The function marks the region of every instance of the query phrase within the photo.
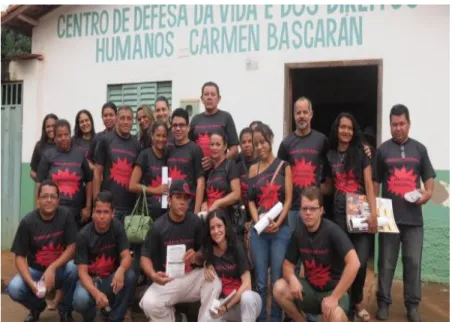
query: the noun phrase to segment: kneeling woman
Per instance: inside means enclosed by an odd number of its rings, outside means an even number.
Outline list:
[[[220,307],[218,314],[206,313],[206,321],[242,321],[247,322],[256,321],[262,309],[262,303],[259,294],[251,290],[251,279],[246,254],[244,249],[242,243],[238,243],[234,231],[224,210],[218,209],[208,215],[206,228],[204,245],[205,269],[206,279],[210,281],[214,279],[216,273],[222,282],[222,289],[221,298],[225,298],[235,290],[236,292],[228,303]]]

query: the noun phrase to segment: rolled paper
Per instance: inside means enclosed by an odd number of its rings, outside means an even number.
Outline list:
[[[354,230],[363,231],[367,232],[368,230],[368,224],[366,221],[367,218],[351,218],[350,221],[351,228]],[[389,224],[389,222],[388,218],[382,216],[378,216],[380,217],[377,217],[377,224],[379,227],[383,227]]]
[[[169,168],[165,166],[163,167],[162,168],[162,184],[169,184],[168,169]],[[161,197],[161,205],[163,209],[166,209],[168,205],[168,196],[167,194],[163,194]]]
[[[253,227],[257,234],[260,235],[267,227],[270,223],[271,220],[273,220],[280,215],[280,214],[283,209],[283,204],[280,202],[276,203],[267,213],[263,214],[257,223]]]
[[[43,280],[41,280],[36,283],[37,290],[37,294],[36,294],[38,298],[43,299],[45,297],[46,293],[46,288],[45,284]]]

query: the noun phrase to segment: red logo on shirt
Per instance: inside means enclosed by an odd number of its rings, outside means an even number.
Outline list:
[[[161,176],[157,176],[154,180],[151,180],[151,182],[150,187],[154,188],[158,187],[162,184],[162,180]],[[160,200],[160,198],[161,194],[153,194],[153,197],[158,200]]]
[[[123,161],[119,156],[117,160],[117,161],[113,163],[111,170],[110,177],[112,179],[118,184],[125,188],[128,187],[131,175],[132,175],[133,167],[132,169],[132,164],[127,161],[127,157],[126,159],[125,156]]]
[[[388,191],[402,198],[404,197],[405,193],[412,191],[416,189],[416,181],[417,177],[413,169],[408,171],[403,167],[399,169],[395,167],[393,173],[389,179],[387,183],[388,183]]]
[[[245,180],[247,179],[243,179],[240,181],[241,193],[241,195],[244,202],[248,201],[248,184]]]
[[[354,193],[359,189],[359,185],[356,179],[355,175],[352,170],[347,171],[349,172],[336,172],[335,183],[336,190],[346,193]]]
[[[330,266],[323,267],[321,263],[318,267],[316,264],[314,259],[313,257],[311,261],[304,260],[304,264],[306,269],[306,277],[310,284],[318,288],[324,288],[328,282],[332,280],[330,272]]]
[[[281,185],[274,184],[270,184],[270,182],[266,182],[268,183],[266,184],[260,188],[261,192],[261,193],[259,197],[259,205],[261,206],[266,210],[268,210],[272,208],[278,201],[278,194],[281,187]]]
[[[115,269],[115,258],[113,257],[106,257],[104,253],[101,257],[96,257],[95,261],[91,263],[88,267],[88,271],[93,275],[103,278],[108,277]]]
[[[55,246],[52,242],[47,246],[43,246],[39,251],[38,250],[35,257],[36,259],[36,263],[44,267],[47,267],[61,256],[65,249],[64,245],[59,245]]]
[[[80,190],[79,185],[81,177],[75,172],[70,172],[69,169],[62,170],[58,169],[57,173],[52,173],[52,179],[58,186],[60,193],[68,195],[71,200],[74,195]]]
[[[307,163],[303,157],[301,160],[295,160],[295,164],[292,166],[293,178],[293,183],[300,188],[304,188],[315,184],[315,172],[316,166],[310,161]]]
[[[210,140],[209,135],[208,133],[204,133],[199,135],[197,141],[196,141],[202,150],[205,157],[209,157],[211,156],[210,145]]]
[[[215,188],[214,186],[210,186],[207,190],[206,192],[207,196],[208,208],[213,204],[213,202],[223,197],[224,191],[220,191],[220,190]]]
[[[175,167],[169,169],[169,177],[173,180],[171,181],[180,180],[184,180],[186,177],[187,176],[180,171],[180,170]]]

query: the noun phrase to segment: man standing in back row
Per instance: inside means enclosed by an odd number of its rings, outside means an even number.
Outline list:
[[[435,173],[429,158],[426,147],[419,142],[409,137],[410,123],[409,111],[406,106],[399,104],[392,107],[390,114],[390,125],[392,138],[381,144],[377,151],[376,160],[374,167],[374,192],[379,193],[381,183],[383,184],[382,197],[391,199],[392,201],[394,215],[400,234],[379,234],[379,245],[378,268],[379,273],[377,298],[378,304],[377,320],[388,320],[389,308],[391,302],[391,288],[400,248],[402,243],[402,252],[404,295],[405,304],[407,311],[407,317],[410,322],[419,322],[421,319],[418,307],[421,300],[421,262],[424,232],[423,227],[422,206],[430,200],[433,192]],[[405,199],[405,194],[417,190],[422,194],[416,202],[410,202]],[[424,182],[424,189],[421,189],[420,180]]]
[[[226,133],[228,145],[228,152],[226,156],[227,159],[235,160],[239,153],[239,141],[234,121],[230,113],[219,109],[218,105],[221,99],[220,91],[218,85],[213,82],[206,82],[202,87],[202,92],[201,99],[205,108],[205,112],[195,115],[191,121],[190,128],[189,138],[200,146],[204,155],[202,162],[203,169],[206,171],[210,170],[213,166],[213,162],[211,158],[210,143],[210,136],[215,130],[222,129]]]

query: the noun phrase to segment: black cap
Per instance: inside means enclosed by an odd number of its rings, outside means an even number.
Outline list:
[[[191,190],[190,186],[189,185],[186,181],[182,180],[176,180],[171,182],[169,194],[171,195],[175,193],[182,193],[186,194],[191,197],[194,197],[195,195]]]

